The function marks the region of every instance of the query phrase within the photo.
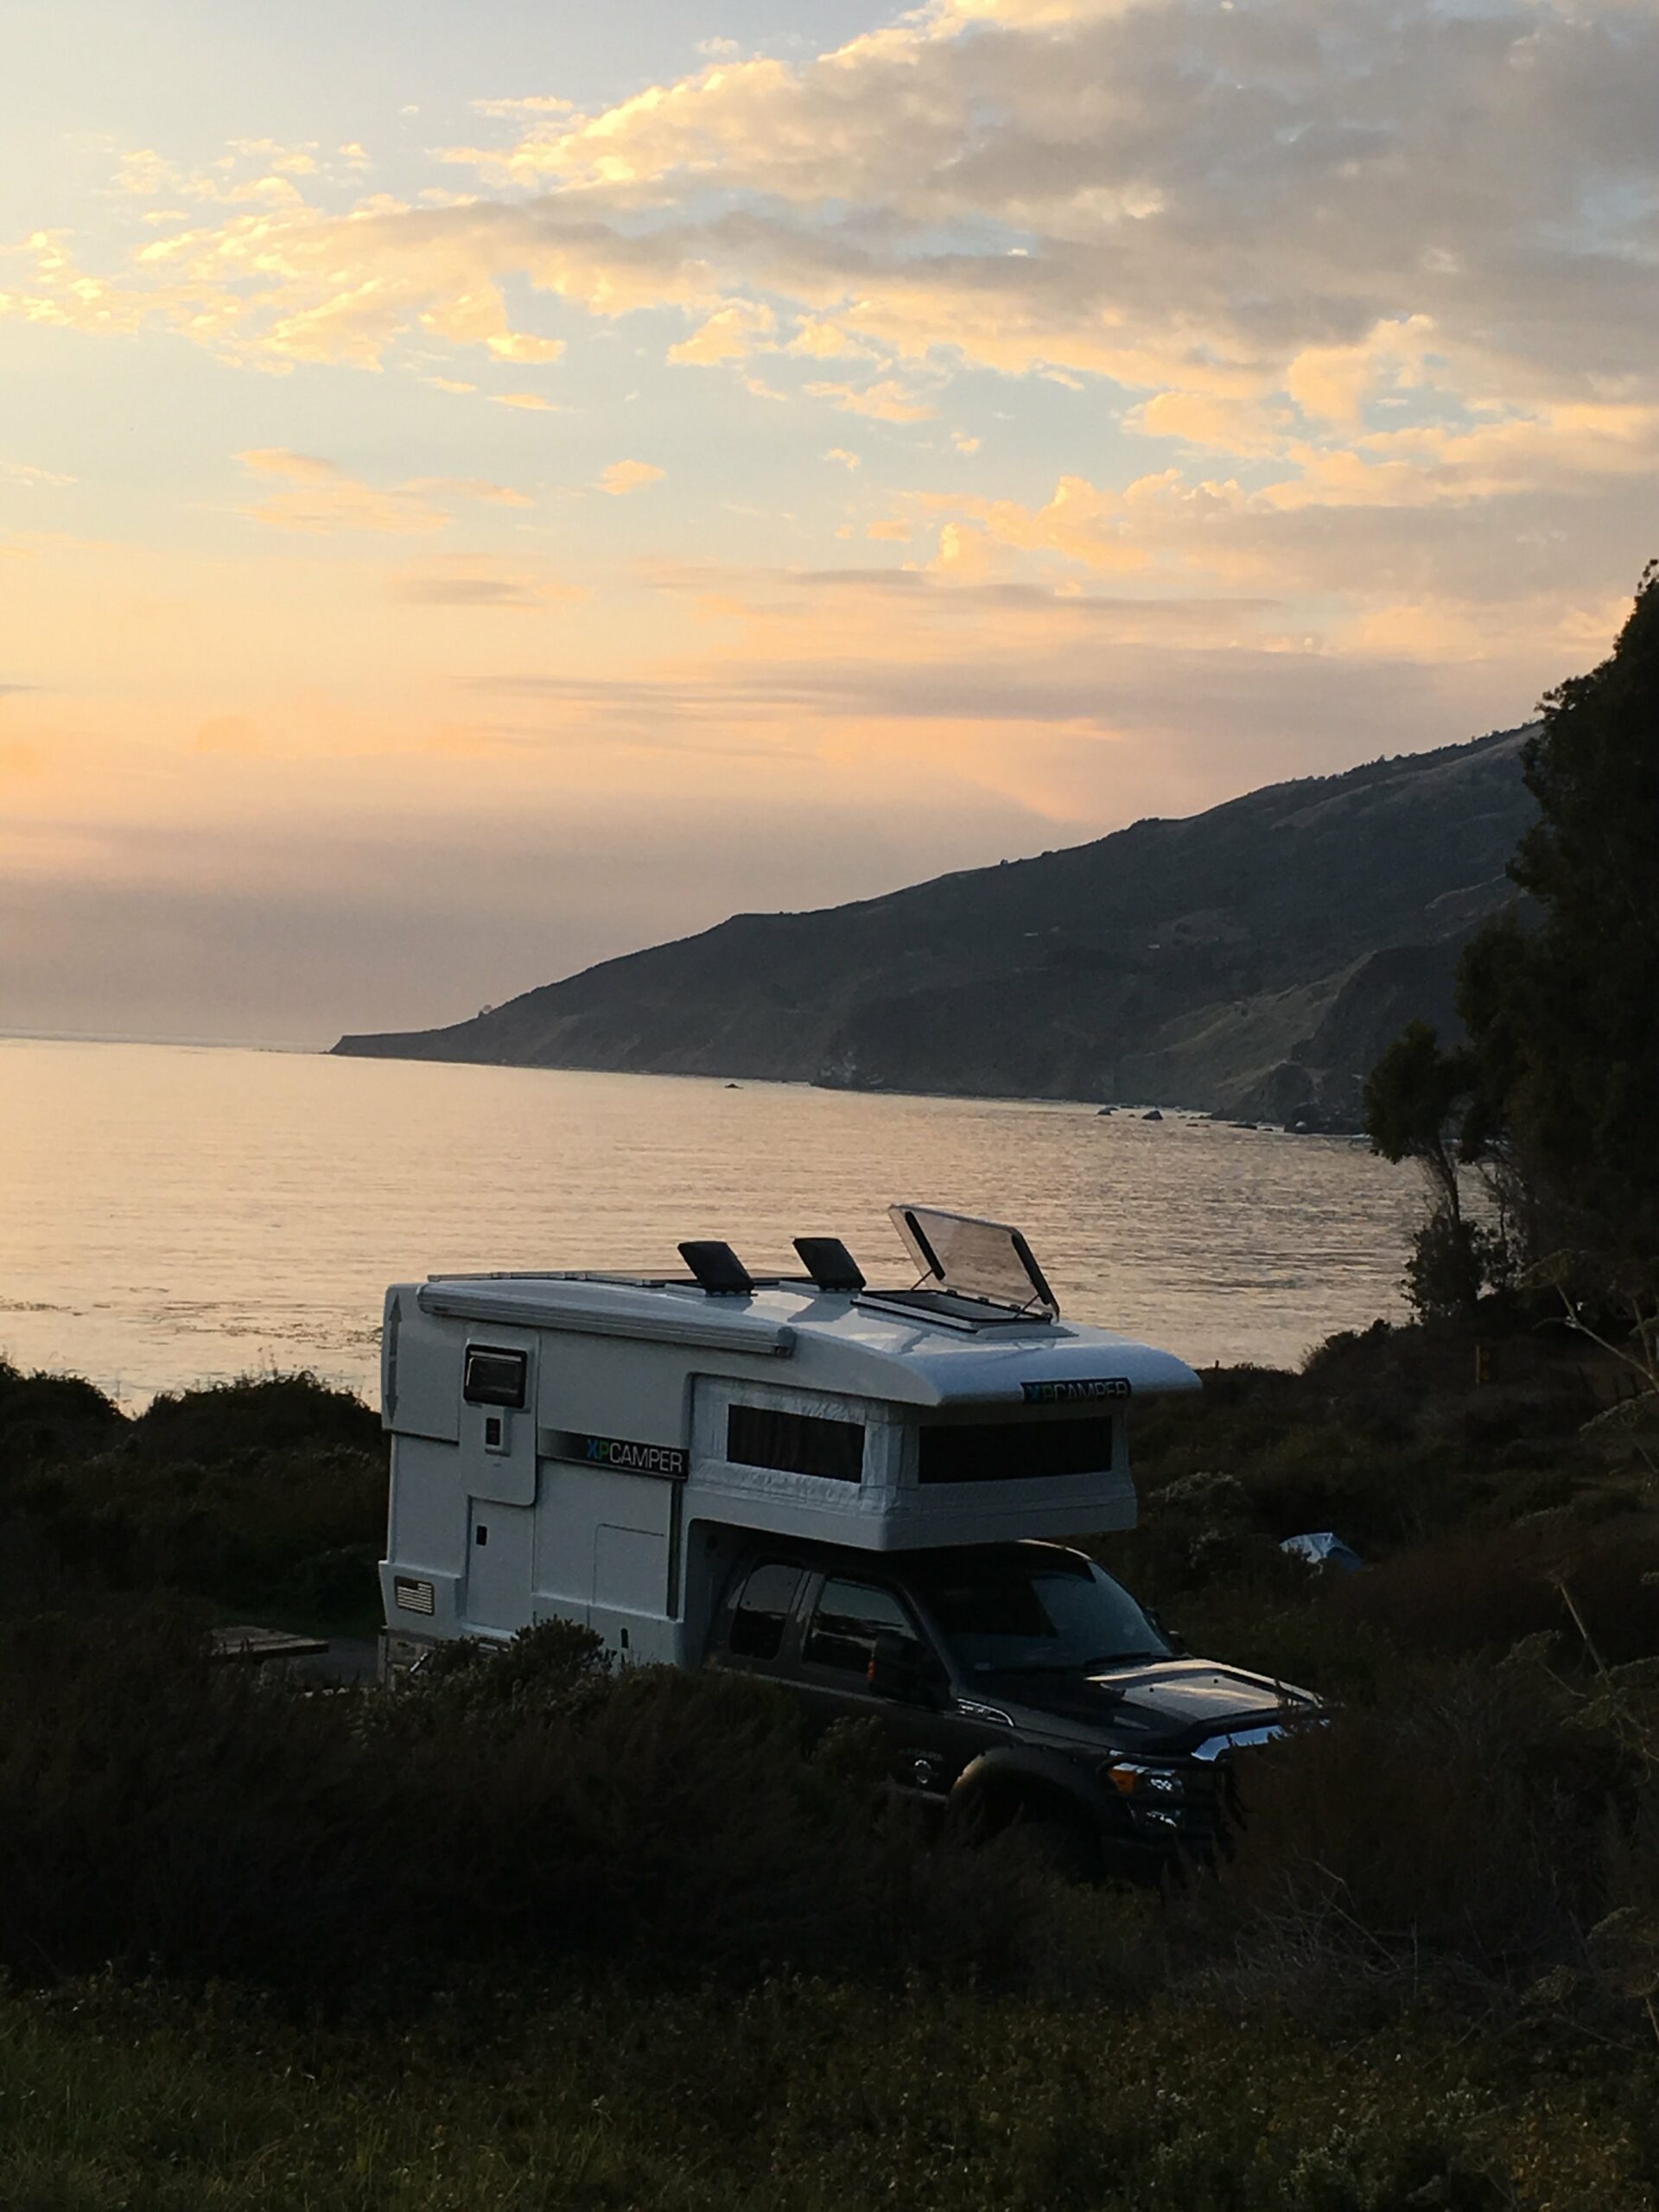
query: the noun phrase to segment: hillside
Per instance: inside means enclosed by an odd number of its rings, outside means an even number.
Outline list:
[[[1518,770],[1524,731],[1508,731],[1434,752],[1268,787],[1185,820],[1147,820],[1087,845],[950,875],[872,900],[802,914],[739,915],[700,935],[610,961],[443,1029],[340,1039],[340,1054],[796,1080],[845,1088],[1154,1101],[1255,1117],[1351,1125],[1362,1074],[1405,1020],[1419,1015],[1449,1027],[1455,955],[1472,925],[1512,895],[1503,868],[1533,811]]]

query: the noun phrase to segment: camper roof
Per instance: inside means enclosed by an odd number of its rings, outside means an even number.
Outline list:
[[[1196,1389],[1195,1372],[1174,1356],[1109,1330],[1066,1322],[1023,1236],[1007,1226],[918,1206],[894,1206],[894,1222],[923,1278],[889,1287],[849,1286],[858,1271],[838,1246],[845,1267],[834,1271],[849,1287],[826,1289],[810,1276],[752,1276],[728,1248],[702,1244],[686,1248],[696,1271],[690,1276],[557,1272],[434,1277],[418,1293],[424,1311],[456,1319],[684,1346],[791,1363],[791,1379],[805,1387],[932,1407],[951,1402],[1033,1403]],[[803,1240],[819,1252],[830,1240]]]

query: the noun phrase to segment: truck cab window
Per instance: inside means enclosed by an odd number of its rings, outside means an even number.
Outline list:
[[[912,1570],[919,1592],[959,1669],[976,1676],[1073,1673],[1172,1656],[1169,1641],[1128,1592],[1087,1559],[1047,1547],[988,1547],[938,1554],[915,1562]]]
[[[802,1579],[799,1567],[775,1561],[761,1563],[750,1572],[733,1615],[728,1647],[733,1656],[765,1661],[776,1659],[780,1652],[788,1620]]]
[[[892,1593],[879,1587],[827,1578],[817,1599],[803,1656],[809,1663],[867,1676],[879,1636],[897,1634],[919,1648],[915,1625],[899,1600]]]

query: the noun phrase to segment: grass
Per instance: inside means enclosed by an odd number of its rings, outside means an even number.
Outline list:
[[[1605,2052],[1568,2046],[1521,2052],[1433,2018],[1337,2043],[1283,2019],[1249,2023],[1217,2009],[1051,2005],[921,1986],[893,1993],[773,1979],[737,1998],[549,1993],[504,2004],[480,1993],[393,2025],[300,2027],[228,1998],[98,1982],[0,1999],[0,2197],[12,2212],[473,2212],[523,2207],[667,2212],[871,2212],[900,2203],[989,2212],[1399,2212],[1418,2205],[1466,2212],[1648,2212],[1659,2175],[1650,2077]]]

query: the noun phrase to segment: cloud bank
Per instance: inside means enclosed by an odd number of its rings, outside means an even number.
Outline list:
[[[147,601],[113,554],[69,552],[94,496],[74,454],[32,442],[0,471],[28,526],[0,543],[29,594],[29,657],[4,706],[35,791],[60,739],[101,740],[140,698],[156,744],[276,777],[290,758],[416,760],[434,823],[499,777],[522,819],[581,800],[614,827],[648,797],[695,835],[741,787],[753,833],[723,851],[728,905],[766,903],[763,822],[798,824],[832,801],[846,835],[817,893],[868,887],[859,840],[898,820],[883,878],[896,882],[941,857],[916,825],[941,791],[961,827],[952,861],[1094,833],[1141,811],[1177,812],[1262,781],[1524,719],[1540,688],[1604,652],[1655,535],[1659,467],[1659,8],[1624,0],[935,0],[837,49],[792,62],[706,41],[702,67],[588,111],[555,85],[481,85],[456,133],[390,193],[368,118],[352,140],[244,137],[201,166],[144,144],[118,158],[98,224],[79,232],[52,215],[0,250],[0,319],[105,347],[118,380],[136,338],[268,397],[258,427],[225,440],[211,496],[246,556],[217,547]],[[654,857],[597,950],[673,926],[674,887]],[[400,450],[378,423],[392,390],[443,416],[433,448]],[[158,703],[190,582],[236,607],[191,626],[176,707]],[[72,875],[80,835],[67,794],[50,829]],[[683,919],[704,914],[709,877],[685,861]],[[109,619],[86,637],[90,578]],[[62,577],[57,651],[47,578]]]

